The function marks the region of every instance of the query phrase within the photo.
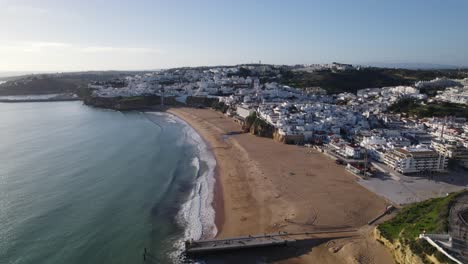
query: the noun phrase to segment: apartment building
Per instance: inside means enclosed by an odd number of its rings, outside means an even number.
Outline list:
[[[403,174],[419,173],[430,172],[439,172],[446,171],[448,159],[444,156],[431,149],[425,147],[417,146],[419,147],[407,148],[396,148],[385,153],[384,162],[389,166],[395,170]]]

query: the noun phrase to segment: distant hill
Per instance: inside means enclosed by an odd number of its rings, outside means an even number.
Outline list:
[[[82,94],[90,81],[105,81],[117,78],[121,78],[133,74],[140,74],[146,72],[122,71],[91,71],[87,72],[73,72],[49,74],[38,74],[5,78],[8,82],[0,84],[0,95],[36,95],[62,93],[73,93]]]
[[[0,79],[11,77],[23,76],[35,74],[40,74],[51,73],[49,72],[44,72],[26,71],[0,71]]]
[[[420,70],[428,70],[447,69],[457,69],[461,68],[468,69],[468,65],[464,66],[456,65],[434,64],[426,63],[381,63],[375,62],[377,63],[368,63],[363,65],[374,67],[385,68],[401,69]]]
[[[338,71],[326,70],[314,72],[310,72],[293,70],[294,67],[284,65],[280,67],[276,67],[274,72],[266,73],[256,73],[242,67],[238,74],[247,76],[251,75],[259,77],[262,83],[269,82],[276,82],[298,88],[321,87],[331,94],[345,92],[355,93],[358,89],[405,85],[412,85],[416,82],[422,80],[430,80],[440,77],[459,79],[468,77],[468,70],[449,70],[445,69],[433,70],[412,70],[406,69],[374,68],[362,68],[358,70]],[[88,72],[76,72],[45,74],[37,74],[24,76],[10,77],[6,83],[0,84],[0,95],[48,94],[53,93],[75,92],[80,93],[87,84],[92,81],[106,81],[117,78],[122,78],[129,75],[143,74],[149,71],[90,71]],[[207,69],[212,67],[195,67],[194,69]],[[170,70],[184,69],[186,68],[176,68]]]
[[[86,84],[77,80],[66,79],[62,79],[50,77],[30,77],[30,78],[13,81],[8,82],[0,85],[0,95],[39,95],[43,94],[66,93],[76,93],[80,87]]]
[[[467,105],[444,102],[429,103],[425,104],[413,99],[407,99],[405,98],[395,103],[388,108],[388,110],[394,113],[399,113],[411,116],[416,116],[420,118],[429,117],[437,117],[452,116],[468,118],[468,107]]]
[[[399,69],[377,68],[364,68],[359,70],[343,71],[339,72],[327,71],[310,72],[300,71],[286,71],[282,73],[282,77],[275,81],[294,87],[301,88],[314,87],[319,86],[326,90],[329,94],[345,92],[355,93],[357,90],[367,88],[375,88],[389,86],[408,85],[412,85],[416,82],[422,80],[431,80],[439,77],[443,77],[459,79],[468,77],[468,71],[448,70],[417,70]]]

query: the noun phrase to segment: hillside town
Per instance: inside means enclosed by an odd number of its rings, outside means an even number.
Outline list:
[[[93,97],[101,98],[158,96],[175,98],[177,102],[183,105],[189,97],[204,97],[213,99],[224,106],[223,113],[245,125],[248,118],[253,116],[265,122],[273,131],[273,138],[282,143],[314,146],[348,166],[354,173],[365,176],[370,173],[368,162],[382,163],[400,174],[430,174],[447,172],[450,166],[454,165],[468,168],[468,123],[466,118],[453,116],[420,118],[388,112],[388,107],[400,100],[410,98],[421,102],[440,101],[467,105],[468,101],[468,79],[458,80],[439,78],[429,81],[418,81],[410,86],[375,87],[358,90],[356,94],[352,93],[328,94],[321,87],[308,87],[303,89],[287,86],[275,81],[281,77],[282,66],[256,64],[240,66],[204,68],[184,68],[165,70],[127,77],[109,82],[96,82],[89,85]],[[337,71],[360,70],[352,65],[334,63],[319,65],[297,65],[289,68],[293,70],[316,71],[324,70]],[[424,90],[438,88],[437,96],[429,97]]]

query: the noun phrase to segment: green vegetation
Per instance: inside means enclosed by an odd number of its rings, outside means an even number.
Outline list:
[[[217,111],[224,113],[226,113],[229,108],[229,106],[227,106],[224,102],[214,101],[213,100],[212,107],[212,108],[216,110]]]
[[[401,210],[396,217],[378,226],[378,229],[383,237],[392,242],[398,241],[404,245],[408,245],[412,252],[424,258],[424,255],[434,255],[441,261],[445,262],[449,261],[439,254],[435,254],[435,249],[425,241],[418,239],[419,234],[424,232],[429,233],[448,233],[448,218],[451,205],[462,192],[458,193],[454,193],[442,198],[436,198],[428,200],[408,206]]]
[[[408,206],[398,213],[396,217],[391,220],[379,225],[378,229],[385,238],[393,242],[397,239],[409,240],[413,240],[424,231],[430,233],[447,232],[447,226],[448,206],[455,196],[453,194],[447,197],[431,199],[423,202]]]
[[[411,116],[416,116],[420,118],[427,117],[439,117],[450,116],[463,117],[468,118],[468,106],[464,105],[445,102],[424,104],[420,101],[412,99],[406,98],[401,100],[390,106],[388,110],[395,113],[403,113],[407,114]]]
[[[245,78],[250,76],[252,75],[251,71],[247,68],[243,67],[241,67],[240,66],[239,71],[237,74],[238,76],[243,77]]]
[[[417,70],[395,69],[373,68],[366,68],[364,69],[340,72],[326,71],[313,72],[293,71],[282,71],[282,77],[278,81],[286,85],[299,88],[315,87],[318,86],[326,90],[329,94],[345,92],[355,93],[357,90],[367,88],[375,88],[388,86],[407,85],[411,85],[420,80],[431,80],[437,77],[460,78],[468,77],[466,73],[453,70]]]

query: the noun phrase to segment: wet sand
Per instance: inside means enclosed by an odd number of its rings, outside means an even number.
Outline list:
[[[321,153],[304,147],[280,144],[271,139],[256,137],[250,134],[234,133],[240,131],[240,125],[236,123],[232,119],[210,109],[172,108],[168,112],[178,116],[191,125],[209,144],[217,160],[217,185],[215,206],[216,212],[216,223],[219,231],[217,237],[228,237],[253,234],[271,233],[280,231],[293,232],[320,230],[328,228],[355,228],[360,230],[356,236],[349,238],[314,240],[306,250],[298,250],[288,255],[275,257],[273,262],[286,263],[365,263],[393,263],[391,256],[384,248],[370,237],[371,229],[365,226],[368,221],[382,212],[387,204],[384,199],[357,184],[355,177]]]

